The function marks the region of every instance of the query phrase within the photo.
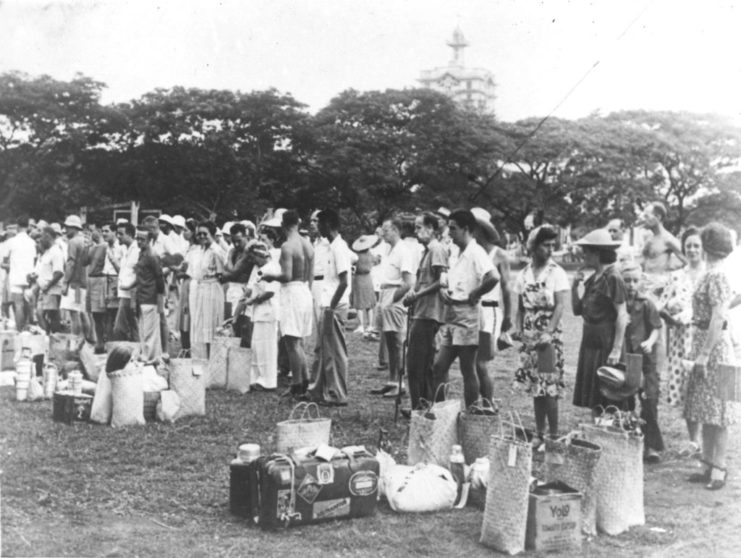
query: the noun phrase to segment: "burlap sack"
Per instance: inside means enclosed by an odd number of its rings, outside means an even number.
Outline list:
[[[112,403],[111,426],[116,427],[145,424],[143,413],[143,394],[141,368],[135,365],[131,365],[119,371],[108,374],[111,383]]]
[[[111,421],[112,409],[112,390],[111,381],[107,373],[103,373],[99,375],[93,400],[91,409],[90,420],[97,423],[103,424],[107,424]]]
[[[237,391],[242,394],[249,392],[251,383],[252,350],[248,348],[229,347],[227,353],[227,390]]]

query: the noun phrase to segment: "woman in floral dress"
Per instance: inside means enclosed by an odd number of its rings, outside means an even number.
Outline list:
[[[569,287],[568,279],[564,270],[551,259],[558,233],[553,227],[542,225],[533,231],[528,239],[528,247],[532,261],[520,272],[513,291],[518,294],[518,334],[522,341],[520,349],[520,365],[516,373],[515,379],[526,386],[527,392],[533,396],[538,442],[543,440],[547,418],[550,436],[555,438],[558,434],[558,402],[564,385],[563,381],[564,365],[561,320]],[[548,370],[539,370],[539,351],[545,351],[553,357]]]
[[[673,272],[659,302],[658,307],[661,315],[668,327],[669,338],[667,356],[669,376],[668,381],[668,404],[678,407],[684,403],[687,380],[687,368],[682,362],[689,357],[692,345],[692,320],[693,316],[692,303],[692,296],[698,281],[705,271],[700,230],[690,226],[682,236],[682,250],[688,261],[688,266]],[[687,426],[690,440],[689,446],[683,453],[694,454],[700,450],[699,428],[696,422],[688,421]]]
[[[686,420],[702,424],[703,458],[706,468],[704,472],[691,475],[688,481],[705,484],[706,489],[715,490],[723,488],[727,476],[726,465],[726,449],[728,437],[728,426],[741,422],[741,403],[721,400],[717,395],[719,364],[735,364],[735,355],[727,326],[728,308],[734,295],[728,278],[722,267],[723,260],[734,250],[730,230],[720,224],[712,223],[703,228],[701,238],[706,257],[707,271],[698,282],[693,295],[693,328],[692,351],[694,358],[694,366],[689,376],[684,413]]]

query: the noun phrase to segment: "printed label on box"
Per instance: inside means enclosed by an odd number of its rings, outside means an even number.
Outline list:
[[[378,477],[374,471],[359,471],[352,476],[349,481],[349,490],[352,495],[357,496],[367,496],[376,493],[378,486]]]
[[[276,515],[277,519],[281,519],[290,512],[291,489],[285,489],[283,490],[278,490],[276,499],[277,503],[276,510]]]
[[[325,501],[315,502],[313,506],[313,517],[315,520],[328,518],[343,517],[350,515],[350,510],[351,498],[340,498]]]

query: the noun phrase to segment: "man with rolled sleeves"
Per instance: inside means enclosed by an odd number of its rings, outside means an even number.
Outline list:
[[[471,211],[460,209],[451,213],[448,219],[449,233],[452,241],[459,250],[458,256],[451,262],[447,280],[447,287],[441,291],[445,304],[445,323],[441,329],[442,334],[441,345],[433,366],[434,386],[438,399],[444,399],[444,393],[438,393],[438,387],[448,381],[448,371],[455,358],[459,358],[460,369],[463,377],[465,405],[469,407],[479,398],[480,386],[475,366],[480,332],[480,299],[483,294],[492,290],[499,280],[499,275],[491,259],[473,237],[476,229],[476,220]]]

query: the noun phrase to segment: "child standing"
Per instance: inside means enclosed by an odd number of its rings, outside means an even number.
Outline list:
[[[643,291],[641,283],[642,272],[638,264],[629,264],[622,269],[622,277],[625,284],[627,299],[626,303],[629,316],[629,322],[625,334],[625,349],[627,353],[641,354],[643,358],[643,386],[640,392],[641,418],[645,421],[644,436],[644,460],[649,463],[659,463],[661,453],[664,449],[663,439],[658,423],[659,377],[657,367],[657,342],[660,337],[662,322],[655,304]]]
[[[258,268],[257,279],[252,285],[244,304],[251,307],[253,327],[251,346],[253,350],[251,375],[253,379],[253,390],[274,390],[277,386],[278,347],[278,313],[279,303],[278,299],[280,283],[273,281],[261,281],[262,275],[280,273],[280,265],[272,259],[270,253],[265,245],[257,243],[250,247],[249,254]]]

